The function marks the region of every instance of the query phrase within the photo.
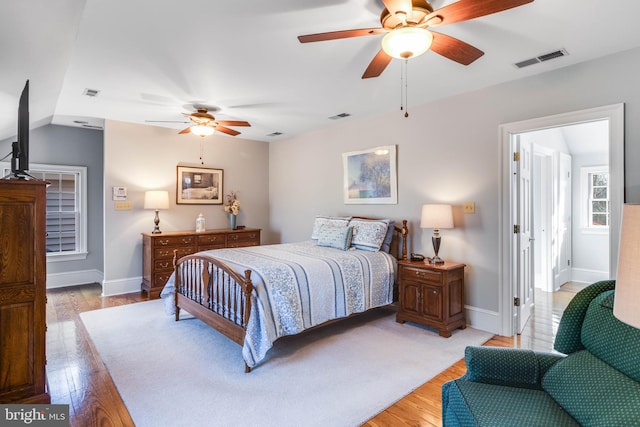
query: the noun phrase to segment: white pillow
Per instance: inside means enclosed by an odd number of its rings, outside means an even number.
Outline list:
[[[385,219],[381,220],[351,219],[349,222],[349,226],[353,226],[352,246],[358,249],[375,252],[379,251],[385,239],[389,225],[389,220]]]
[[[315,240],[318,239],[318,235],[320,228],[324,225],[330,225],[342,227],[346,227],[349,223],[350,217],[341,217],[321,216],[319,215],[315,217],[314,224],[312,232],[311,239]]]

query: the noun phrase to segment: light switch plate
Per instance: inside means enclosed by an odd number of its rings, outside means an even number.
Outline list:
[[[466,214],[474,214],[475,212],[475,203],[473,202],[465,202],[463,206],[463,212]]]

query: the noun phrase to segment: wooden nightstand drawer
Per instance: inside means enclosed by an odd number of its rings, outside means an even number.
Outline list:
[[[442,283],[442,272],[436,271],[426,270],[421,268],[417,268],[401,266],[401,279],[408,280],[414,280],[429,281],[435,283]]]

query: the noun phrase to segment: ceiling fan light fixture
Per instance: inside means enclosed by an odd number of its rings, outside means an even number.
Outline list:
[[[214,128],[204,125],[195,125],[190,128],[191,133],[203,137],[211,135],[214,133]]]
[[[425,29],[417,27],[403,27],[392,30],[385,35],[382,40],[382,49],[391,57],[399,59],[408,59],[422,55],[429,49],[433,40],[433,36],[431,32]]]

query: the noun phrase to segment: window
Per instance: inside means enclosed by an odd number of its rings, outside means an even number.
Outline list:
[[[50,183],[46,190],[46,253],[48,261],[63,261],[85,259],[87,254],[86,183],[86,167],[50,165],[40,165],[32,164],[28,173],[34,178],[44,180]],[[11,167],[5,166],[5,174],[9,173]]]
[[[581,176],[583,184],[583,195],[586,191],[585,198],[587,200],[586,219],[586,228],[596,229],[609,227],[610,223],[609,179],[608,167],[587,167],[582,169]]]

